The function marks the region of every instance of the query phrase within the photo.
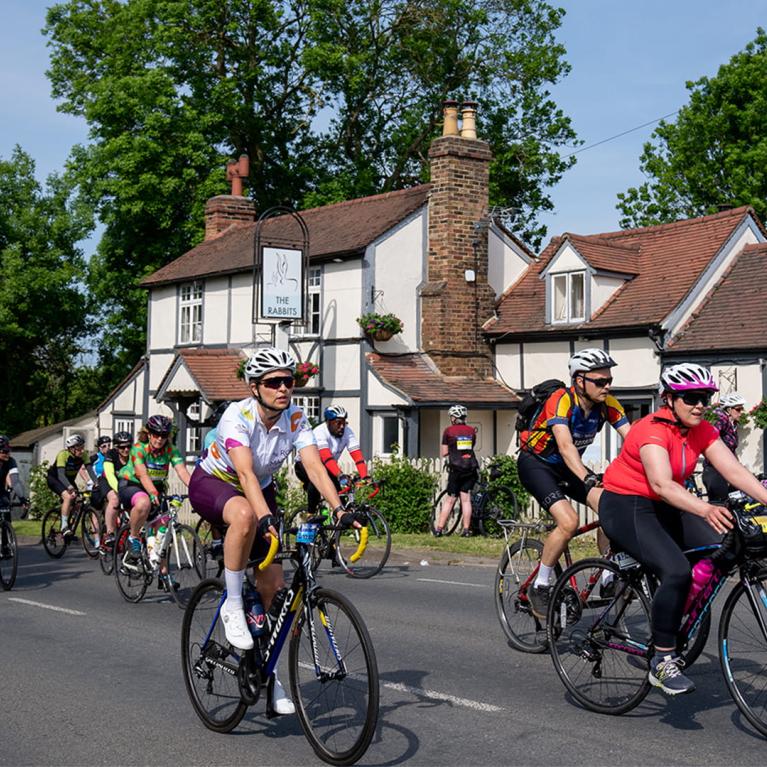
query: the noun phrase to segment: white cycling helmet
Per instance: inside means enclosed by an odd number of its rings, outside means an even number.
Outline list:
[[[573,377],[578,373],[617,366],[617,364],[608,353],[602,349],[594,348],[588,348],[576,352],[570,359],[568,365],[570,376]]]
[[[746,402],[745,398],[737,392],[731,392],[721,397],[718,406],[726,408],[740,406],[745,406]]]
[[[244,372],[246,381],[259,380],[266,374],[274,371],[287,369],[294,373],[296,365],[296,361],[290,353],[273,347],[264,347],[257,350],[249,359],[245,367]]]
[[[326,421],[337,419],[347,419],[348,415],[347,411],[343,406],[339,405],[331,404],[324,411],[324,417]]]
[[[77,434],[71,434],[65,441],[65,446],[67,449],[77,447],[81,447],[85,445],[85,440],[81,435]]]
[[[713,378],[711,371],[704,366],[694,363],[680,363],[664,369],[661,374],[659,390],[661,394],[668,392],[682,392],[692,390],[718,392],[718,387]]]
[[[457,419],[464,419],[468,416],[468,411],[466,407],[459,404],[455,404],[449,408],[448,415]]]

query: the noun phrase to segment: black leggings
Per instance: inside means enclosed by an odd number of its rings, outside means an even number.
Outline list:
[[[684,545],[697,546],[717,543],[721,540],[714,531],[706,532],[707,525],[701,518],[685,513],[665,503],[634,495],[621,495],[605,490],[599,502],[599,515],[601,526],[616,549],[625,551],[648,568],[660,581],[652,603],[651,618],[655,647],[675,647],[691,579],[691,565],[683,550]]]
[[[709,503],[722,503],[726,502],[728,495],[731,490],[731,487],[721,474],[710,464],[705,461],[703,469],[702,476],[703,483],[706,489]]]

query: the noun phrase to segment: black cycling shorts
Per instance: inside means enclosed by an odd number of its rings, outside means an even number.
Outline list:
[[[46,478],[47,480],[47,484],[50,490],[60,497],[68,488],[68,485],[63,484],[60,480],[56,474],[48,473]]]
[[[550,464],[525,451],[520,451],[518,459],[518,472],[521,483],[533,496],[539,503],[544,510],[549,511],[554,504],[569,497],[579,503],[586,503],[587,491],[583,481],[578,478],[563,464]]]
[[[471,492],[478,479],[478,474],[475,470],[470,473],[463,473],[452,470],[448,470],[447,494],[451,496],[457,496],[462,492]]]

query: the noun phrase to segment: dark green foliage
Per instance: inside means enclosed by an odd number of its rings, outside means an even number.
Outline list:
[[[428,472],[414,467],[407,458],[395,453],[389,461],[374,457],[372,464],[372,476],[383,484],[382,492],[371,502],[384,516],[388,522],[392,532],[409,533],[427,532],[429,528],[428,524],[437,486],[437,478]]]
[[[30,502],[29,519],[41,519],[48,510],[56,506],[60,506],[61,502],[59,497],[51,491],[47,484],[47,473],[49,466],[48,461],[43,461],[41,464],[34,466],[30,469],[28,482],[30,497]]]
[[[516,500],[518,511],[521,515],[525,514],[530,499],[530,495],[519,480],[517,462],[515,458],[509,455],[498,455],[493,457],[482,471],[482,479],[489,482],[490,491],[507,489],[512,491]],[[509,502],[507,512],[510,519],[513,514],[513,504]],[[505,499],[503,492],[496,492],[496,498]]]

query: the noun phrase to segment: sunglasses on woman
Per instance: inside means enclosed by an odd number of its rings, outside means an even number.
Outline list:
[[[267,388],[274,390],[278,390],[283,385],[288,389],[294,388],[295,380],[293,376],[279,376],[266,379],[262,379],[260,383]]]
[[[711,393],[705,392],[701,392],[689,391],[677,396],[687,405],[690,406],[695,406],[699,404],[703,405],[705,407],[709,405],[711,400]]]

